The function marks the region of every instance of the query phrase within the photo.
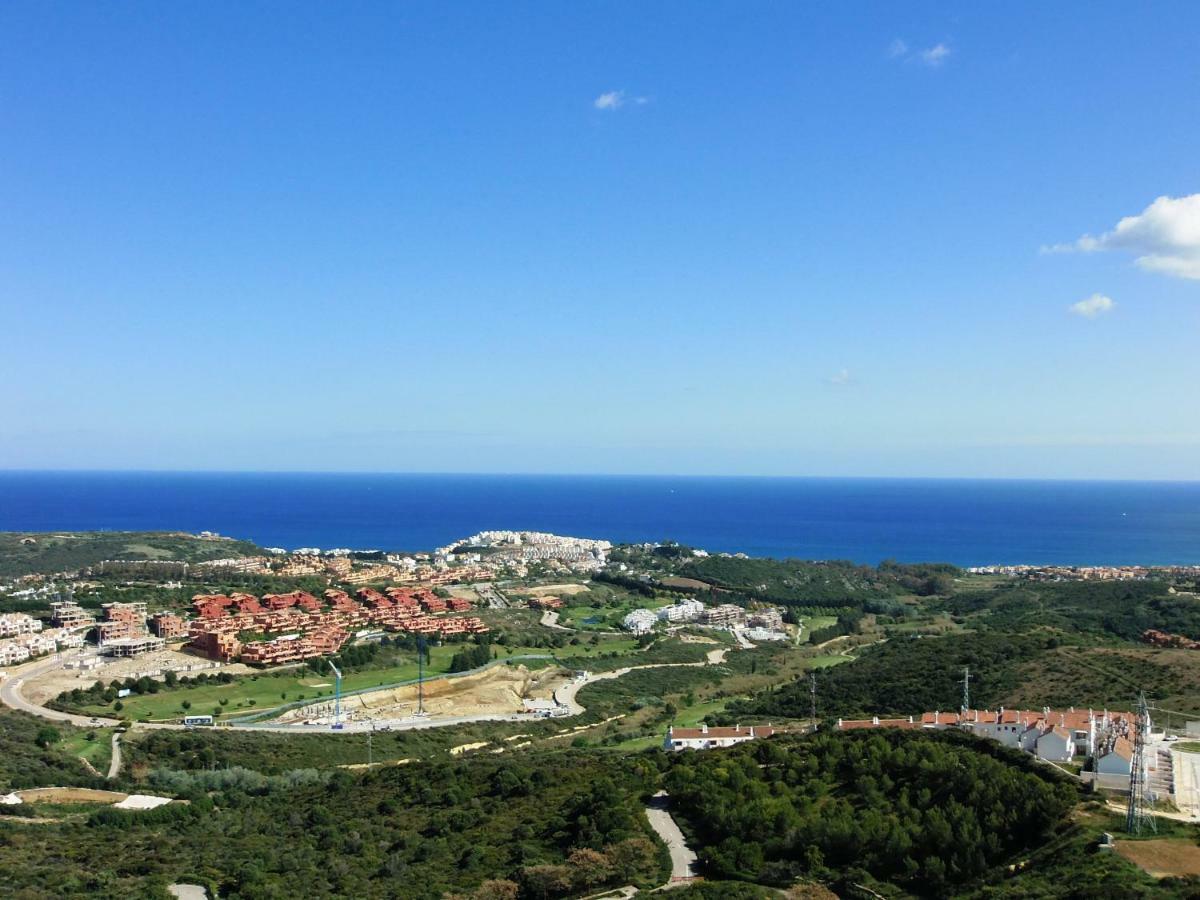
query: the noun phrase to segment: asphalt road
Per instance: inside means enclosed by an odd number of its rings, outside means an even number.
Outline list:
[[[1200,754],[1173,750],[1172,753],[1175,778],[1175,802],[1178,808],[1192,819],[1200,817]]]
[[[109,767],[106,778],[113,781],[118,775],[121,767],[122,757],[120,746],[120,732],[114,732],[111,739],[111,759]]]
[[[118,720],[80,716],[41,707],[27,700],[20,691],[25,681],[62,666],[62,659],[52,657],[12,669],[9,677],[0,683],[0,704],[46,719],[68,723],[81,727],[114,727],[122,724]],[[367,722],[346,722],[338,731],[344,733],[359,733],[384,729],[396,731],[423,729],[448,725],[488,721],[528,721],[527,713],[432,718],[414,717],[399,720]],[[576,692],[586,684],[619,677],[635,669],[677,667],[697,667],[722,663],[728,648],[710,650],[704,663],[667,663],[628,667],[604,673],[590,674],[582,681],[573,681],[555,691],[555,699],[570,708],[572,716],[586,711],[575,699]],[[334,730],[328,725],[294,724],[290,725],[246,724],[232,727],[245,731],[257,731],[287,734],[304,733],[328,733]],[[132,728],[141,729],[182,730],[188,727],[180,723],[133,723]],[[120,755],[114,744],[114,760],[119,771]]]
[[[10,676],[0,683],[0,701],[6,706],[43,718],[68,723],[82,727],[111,727],[119,724],[118,720],[106,719],[96,719],[57,711],[38,706],[26,700],[21,693],[21,688],[26,680],[60,667],[63,661],[55,656],[45,660],[40,660],[11,669]]]
[[[646,814],[651,826],[668,847],[672,865],[671,881],[676,882],[696,878],[697,855],[689,848],[683,834],[669,811],[669,798],[665,791],[660,791],[651,800],[646,809]]]

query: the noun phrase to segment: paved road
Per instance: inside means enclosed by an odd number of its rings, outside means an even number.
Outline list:
[[[1175,778],[1175,789],[1174,798],[1176,806],[1186,815],[1193,819],[1200,816],[1200,754],[1180,751],[1172,749],[1172,755]]]
[[[676,883],[689,880],[697,876],[696,869],[697,855],[688,846],[683,834],[669,812],[669,798],[665,791],[659,791],[651,800],[646,809],[646,814],[651,826],[668,847],[672,865],[671,881]]]
[[[114,732],[111,739],[111,752],[112,750],[110,765],[107,774],[107,779],[112,780],[118,776],[121,766],[122,760],[122,755],[120,747],[120,732]]]
[[[37,706],[24,698],[20,690],[26,680],[61,666],[62,659],[51,658],[12,669],[9,678],[0,683],[0,703],[42,718],[70,723],[80,727],[114,727],[121,724],[118,720],[73,715]],[[516,713],[433,718],[413,717],[398,720],[367,722],[346,722],[339,731],[346,733],[359,733],[386,728],[390,730],[412,730],[487,721],[530,721],[529,714]],[[580,688],[596,681],[616,678],[636,669],[676,667],[698,667],[723,663],[728,648],[709,650],[705,662],[689,663],[666,663],[635,666],[589,675],[581,681],[574,681],[559,688],[555,693],[555,699],[570,709],[573,716],[586,711],[574,698]],[[244,724],[230,727],[245,730],[280,733],[327,733],[331,731],[330,725],[280,724]],[[183,730],[188,728],[180,723],[133,723],[131,728],[153,730]],[[114,742],[114,758],[116,770],[109,768],[113,778],[120,765],[120,753]]]
[[[0,683],[0,700],[5,706],[55,721],[66,722],[82,727],[111,727],[120,723],[114,719],[98,719],[65,713],[38,706],[25,699],[20,691],[25,681],[60,667],[63,661],[55,656],[48,659],[40,660],[11,669],[9,677]]]
[[[588,673],[585,678],[573,681],[558,688],[554,693],[554,698],[559,704],[567,706],[571,711],[571,715],[579,715],[586,711],[575,699],[577,692],[585,686],[598,681],[615,679],[632,671],[672,667],[700,667],[721,664],[728,652],[728,647],[708,651],[705,662],[687,663],[670,663],[650,664],[626,667],[601,673]]]

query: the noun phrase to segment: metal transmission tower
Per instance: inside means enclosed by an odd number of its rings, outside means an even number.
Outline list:
[[[340,702],[342,678],[342,674],[332,660],[327,660],[335,676],[335,700],[334,727],[340,726],[340,717],[341,713],[340,706]]]
[[[1153,798],[1148,789],[1148,778],[1147,763],[1145,758],[1146,740],[1151,724],[1148,706],[1144,693],[1140,691],[1135,724],[1133,757],[1131,762],[1130,789],[1126,826],[1127,832],[1134,835],[1157,831],[1156,821],[1153,812]]]
[[[962,682],[963,687],[961,712],[965,713],[970,707],[970,703],[969,686],[971,677],[970,674],[969,666],[965,666]]]
[[[425,712],[423,700],[423,687],[424,665],[426,647],[424,635],[418,635],[418,708],[417,713],[422,716]]]

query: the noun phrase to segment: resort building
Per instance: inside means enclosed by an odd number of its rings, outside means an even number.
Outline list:
[[[155,614],[151,621],[151,631],[160,638],[169,639],[187,636],[187,626],[182,617],[165,612],[160,612]]]
[[[747,741],[769,737],[775,733],[776,729],[770,726],[757,726],[711,727],[703,723],[699,728],[683,728],[669,727],[663,745],[664,749],[671,751],[690,750],[701,750],[732,746]]]
[[[85,610],[77,603],[71,600],[57,601],[51,603],[52,619],[52,624],[58,627],[71,629],[85,627],[90,627],[95,624],[95,618],[91,613]]]
[[[723,604],[713,607],[707,608],[699,620],[704,624],[712,626],[728,628],[743,622],[746,614],[744,609],[733,604]]]
[[[165,647],[164,639],[147,634],[137,636],[114,639],[103,644],[101,652],[106,655],[117,657],[132,657],[143,653],[161,650]]]
[[[660,621],[671,623],[690,622],[698,620],[705,611],[705,605],[700,601],[693,599],[684,599],[671,606],[666,606],[657,610],[657,616]]]
[[[635,609],[625,616],[622,623],[624,629],[636,635],[642,635],[650,632],[658,620],[656,613],[648,609]]]
[[[0,615],[0,638],[36,633],[43,629],[43,624],[41,620],[24,613],[7,613]]]

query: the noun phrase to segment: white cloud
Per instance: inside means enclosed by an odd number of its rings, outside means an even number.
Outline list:
[[[911,63],[916,62],[932,68],[940,67],[951,54],[952,50],[946,43],[941,42],[922,50],[913,50],[902,38],[896,38],[889,44],[886,53],[888,59]]]
[[[625,92],[618,90],[605,92],[599,95],[593,102],[594,109],[602,110],[616,110],[625,104]]]
[[[1070,313],[1086,318],[1094,318],[1112,311],[1118,305],[1109,297],[1100,293],[1096,293],[1067,307]]]
[[[856,382],[850,371],[844,368],[825,379],[828,384],[841,387],[854,385]]]
[[[650,98],[645,96],[628,96],[624,90],[605,91],[593,100],[594,109],[605,111],[615,111],[630,103],[639,106],[650,103]]]
[[[1072,243],[1043,247],[1043,252],[1095,252],[1107,250],[1121,250],[1137,254],[1136,264],[1144,269],[1183,278],[1200,280],[1200,193],[1176,198],[1161,196],[1139,214],[1122,218],[1112,230],[1099,236],[1085,235]]]
[[[919,56],[922,63],[928,66],[937,67],[941,65],[950,55],[952,51],[945,43],[939,43],[920,52]]]

